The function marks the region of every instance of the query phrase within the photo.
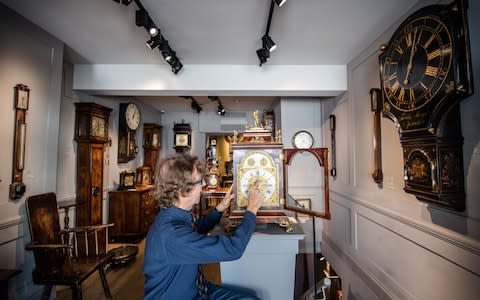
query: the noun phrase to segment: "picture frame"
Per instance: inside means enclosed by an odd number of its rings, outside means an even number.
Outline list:
[[[302,206],[303,204],[305,210],[311,210],[311,199],[309,198],[303,198],[299,199],[296,199],[297,204],[300,206]],[[310,218],[310,215],[298,212],[295,212],[295,216],[297,219]]]

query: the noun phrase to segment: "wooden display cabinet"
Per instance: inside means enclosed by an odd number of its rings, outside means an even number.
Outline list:
[[[109,193],[109,223],[115,223],[109,232],[109,238],[111,242],[139,242],[145,237],[148,230],[159,210],[158,202],[154,199],[152,187],[138,187],[134,189],[111,191]]]

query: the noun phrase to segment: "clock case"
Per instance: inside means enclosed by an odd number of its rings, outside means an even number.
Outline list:
[[[135,159],[138,149],[136,143],[136,130],[132,130],[127,126],[126,117],[126,112],[127,106],[131,103],[120,103],[119,108],[118,145],[118,155],[117,159],[118,163],[126,163],[134,159]]]
[[[432,16],[441,20],[446,26],[451,37],[452,64],[445,76],[443,85],[428,103],[416,109],[402,111],[389,104],[382,76],[388,54],[394,51],[387,46],[379,58],[383,108],[382,115],[392,120],[398,129],[403,150],[405,192],[416,195],[417,199],[462,212],[465,208],[464,176],[463,163],[463,139],[461,130],[460,101],[473,94],[472,70],[467,18],[466,14],[467,4],[465,0],[459,0],[447,5],[430,5],[418,10],[408,17],[398,28],[393,35],[389,44],[406,29],[408,23],[417,18],[424,16]]]
[[[275,198],[273,203],[261,207],[257,213],[257,222],[270,222],[271,218],[275,218],[285,216],[283,212],[284,204],[285,202],[283,184],[283,144],[271,143],[253,143],[239,143],[230,145],[233,155],[232,162],[233,160],[234,187],[235,203],[230,218],[233,219],[239,218],[245,212],[246,206],[239,203],[239,199],[243,198],[239,189],[239,167],[242,163],[242,161],[246,155],[253,151],[261,151],[269,155],[276,165],[277,170],[275,175],[278,182],[274,189]]]
[[[289,149],[284,149],[283,144],[275,143],[262,143],[239,143],[230,145],[233,155],[233,171],[235,184],[234,189],[235,201],[233,209],[229,218],[234,221],[242,217],[246,207],[238,203],[238,199],[240,199],[238,187],[240,186],[239,166],[241,166],[242,160],[252,152],[256,151],[260,151],[265,153],[271,157],[277,166],[277,184],[275,192],[278,196],[273,204],[262,206],[257,213],[257,223],[271,223],[286,218],[285,210],[301,213],[311,216],[326,219],[331,219],[329,203],[329,181],[328,158],[328,148]],[[294,204],[296,201],[291,202],[286,200],[288,193],[287,184],[288,186],[288,167],[291,163],[296,155],[307,152],[314,156],[318,162],[319,166],[323,168],[323,211],[302,208]]]

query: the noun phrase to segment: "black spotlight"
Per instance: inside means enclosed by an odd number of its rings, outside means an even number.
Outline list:
[[[170,47],[167,40],[163,40],[160,42],[160,46],[159,49],[163,58],[165,59],[165,61],[169,62],[173,59],[174,53],[174,52]]]
[[[287,0],[274,0],[278,7],[280,7],[285,4]]]
[[[267,62],[267,61],[270,56],[270,51],[268,49],[264,48],[261,48],[256,51],[258,57],[260,61],[260,66]]]
[[[226,112],[224,108],[221,104],[220,102],[218,105],[217,114],[221,116],[225,116]]]
[[[275,50],[277,46],[274,42],[269,35],[264,35],[262,38],[263,48],[265,48],[269,50],[271,52]]]
[[[172,68],[172,72],[175,74],[177,74],[183,67],[183,65],[177,57],[176,56],[171,59],[173,60],[168,61]],[[201,107],[199,107],[200,109],[201,111]],[[197,112],[199,112],[198,110]]]
[[[160,41],[157,37],[153,37],[149,39],[146,43],[146,44],[151,50],[155,48],[160,45]]]

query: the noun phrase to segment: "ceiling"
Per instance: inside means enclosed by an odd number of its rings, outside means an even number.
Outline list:
[[[418,0],[288,0],[286,4],[279,8],[275,6],[269,34],[278,46],[267,63],[274,65],[345,65],[413,7]],[[265,32],[271,2],[266,0],[140,0],[185,67],[192,64],[259,65],[256,50],[261,47],[261,38]],[[165,64],[158,50],[150,50],[145,44],[149,37],[144,28],[135,26],[135,12],[139,7],[133,2],[127,6],[108,0],[0,0],[4,4],[28,19],[65,43],[65,59],[73,63],[100,64]],[[234,101],[239,98],[231,97],[224,102]],[[273,97],[267,97],[263,100],[271,101]],[[182,77],[181,72],[175,76]]]

